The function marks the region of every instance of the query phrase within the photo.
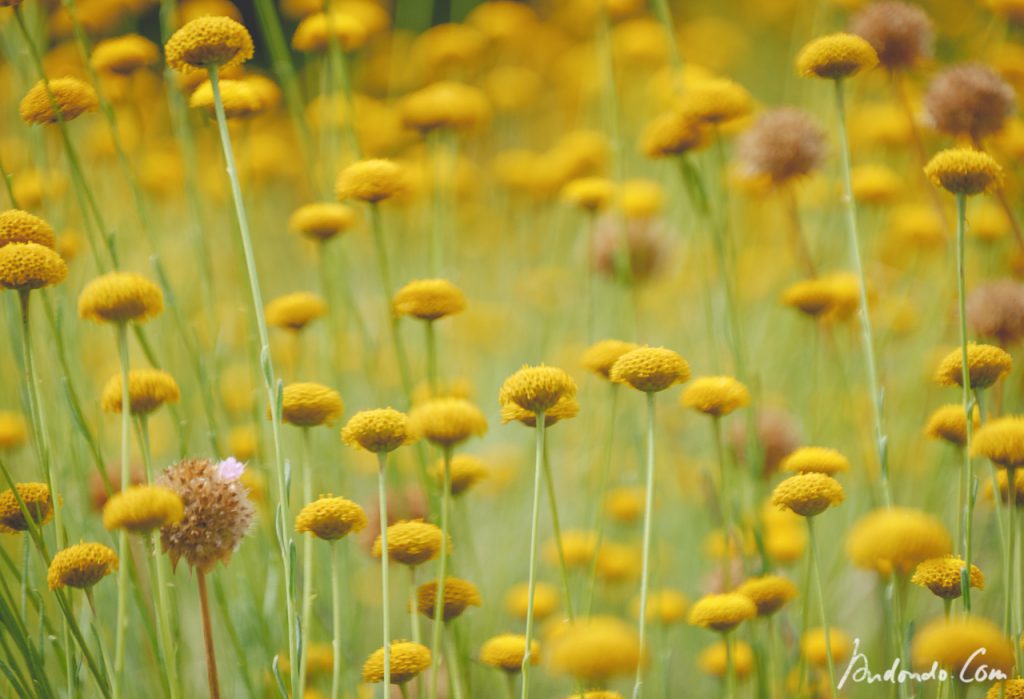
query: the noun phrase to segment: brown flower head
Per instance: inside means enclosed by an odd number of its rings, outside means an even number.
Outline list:
[[[967,297],[967,320],[973,331],[982,337],[995,339],[999,345],[1005,347],[1017,344],[1024,336],[1024,284],[1010,279],[1002,279],[979,284]]]
[[[774,184],[779,185],[809,174],[818,169],[825,159],[826,145],[824,132],[807,113],[799,109],[786,107],[768,110],[761,115],[752,127],[741,136],[737,145],[737,158],[742,174],[754,178],[767,178]]]
[[[920,7],[897,1],[873,2],[856,14],[851,23],[851,32],[865,39],[875,49],[881,65],[890,70],[911,68],[921,59],[931,56],[934,39],[934,31],[927,15]]]
[[[924,105],[927,116],[935,128],[950,135],[964,135],[979,140],[1000,130],[1013,111],[1015,98],[1013,88],[990,68],[981,64],[964,64],[951,67],[939,73],[931,82],[924,99]]]

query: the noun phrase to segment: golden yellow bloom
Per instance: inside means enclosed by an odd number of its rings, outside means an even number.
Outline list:
[[[972,446],[973,455],[982,456],[989,459],[998,466],[1005,468],[1018,468],[1024,465],[1024,417],[1018,416],[1009,416],[993,420],[983,425],[976,434]]]
[[[883,204],[892,202],[900,197],[903,189],[903,181],[899,175],[886,165],[876,164],[865,164],[853,168],[851,172],[852,188],[855,200],[869,204]]]
[[[845,493],[840,483],[830,476],[822,473],[810,472],[793,475],[781,482],[774,490],[772,496],[772,503],[777,506],[789,509],[795,513],[807,517],[813,517],[825,511],[828,507],[840,504],[845,498]]]
[[[502,634],[489,639],[481,646],[479,656],[482,663],[509,673],[517,673],[521,671],[526,648],[525,636],[518,634]],[[540,663],[540,647],[537,639],[532,639],[530,646],[530,664],[535,665]]]
[[[403,445],[412,443],[416,438],[411,430],[408,417],[403,413],[388,407],[388,408],[360,411],[351,417],[341,432],[342,440],[348,445],[376,453],[392,451]]]
[[[1024,699],[1024,679],[1010,679],[1001,682],[997,682],[990,687],[985,695],[985,699]]]
[[[688,86],[677,106],[677,110],[685,120],[702,124],[717,125],[749,115],[753,109],[753,100],[749,92],[742,86],[728,79],[710,78],[696,81]]]
[[[658,347],[641,347],[622,355],[616,360],[609,373],[610,380],[616,383],[627,383],[637,390],[648,392],[656,392],[664,390],[677,383],[685,382],[690,376],[690,369],[688,363],[674,351]]]
[[[989,387],[1008,374],[1012,368],[1012,357],[1004,350],[996,346],[969,342],[967,350],[968,372],[972,389],[980,389]],[[958,348],[946,355],[936,371],[935,379],[941,386],[963,386],[963,360],[962,349]]]
[[[477,407],[467,400],[459,398],[434,398],[414,407],[409,416],[409,420],[412,432],[441,447],[451,448],[474,436],[481,436],[487,432],[487,423],[483,414]]]
[[[554,672],[571,676],[585,682],[602,683],[609,678],[620,675],[628,675],[634,673],[642,658],[640,645],[634,626],[616,618],[598,616],[583,620],[578,619],[575,624],[565,626],[547,643],[550,666]]]
[[[820,628],[815,628],[807,631],[803,636],[800,643],[802,653],[809,663],[820,668],[826,667],[828,663],[828,655],[826,647],[824,629]],[[844,662],[852,653],[853,645],[849,635],[840,629],[832,627],[829,631],[829,644],[834,664]]]
[[[357,50],[365,43],[367,36],[366,28],[357,18],[346,12],[333,11],[329,13],[319,12],[305,17],[296,28],[292,38],[292,48],[303,53],[326,51],[331,41],[336,41],[338,46],[344,51],[349,52]]]
[[[557,587],[549,583],[537,582],[534,589],[534,619],[541,622],[556,612],[560,602],[560,595]],[[520,583],[510,588],[507,592],[504,599],[504,605],[508,614],[518,619],[525,619],[527,614],[528,592],[528,583]]]
[[[341,397],[336,391],[320,384],[309,382],[305,383],[294,383],[283,386],[282,417],[284,422],[302,427],[309,427],[334,424],[342,415],[344,407]]]
[[[58,113],[63,121],[70,121],[84,113],[96,111],[99,106],[98,98],[94,89],[87,83],[72,76],[48,80],[48,85],[42,81],[37,82],[21,100],[19,108],[20,117],[26,124],[35,125],[58,122]],[[57,109],[54,109],[54,101]]]
[[[103,526],[110,531],[124,529],[132,533],[145,534],[169,524],[177,524],[184,517],[184,505],[178,494],[162,486],[136,485],[110,496],[103,508]]]
[[[553,407],[545,411],[544,426],[549,427],[564,419],[574,418],[579,412],[580,407],[575,397],[562,396]],[[517,421],[529,427],[535,427],[537,422],[535,413],[510,402],[501,406],[502,423]]]
[[[409,128],[424,132],[442,128],[465,130],[474,128],[489,120],[491,112],[490,105],[484,92],[478,88],[456,82],[444,81],[429,85],[406,96],[399,105],[399,109],[403,123]]]
[[[747,597],[756,605],[758,616],[768,616],[774,614],[798,595],[797,587],[787,578],[777,575],[764,575],[764,576],[748,579],[737,588],[737,592]]]
[[[355,211],[351,207],[341,203],[325,202],[319,202],[301,206],[292,213],[289,219],[288,227],[291,232],[299,234],[315,241],[325,242],[350,229],[355,225],[356,219]]]
[[[689,619],[690,624],[722,632],[727,632],[731,631],[744,621],[756,617],[758,612],[757,607],[750,598],[737,592],[707,595],[696,602],[690,612]]]
[[[399,640],[391,643],[390,648],[390,680],[392,684],[403,685],[431,666],[431,652],[427,647],[417,643]],[[362,671],[363,682],[374,684],[382,682],[384,678],[384,648],[376,650],[365,662]]]
[[[581,359],[581,365],[587,370],[592,371],[606,378],[610,378],[611,367],[623,355],[640,347],[634,343],[611,339],[607,339],[596,342],[585,351]]]
[[[391,561],[414,567],[433,559],[439,555],[442,544],[442,530],[435,525],[419,520],[399,521],[387,527],[388,554]],[[378,535],[373,545],[372,552],[373,557],[380,558],[382,554],[381,540]],[[451,548],[450,540],[447,547]]]
[[[302,533],[308,532],[323,540],[333,541],[352,533],[361,531],[367,525],[367,517],[362,507],[346,498],[327,495],[305,505],[296,517],[295,526],[297,532]]]
[[[33,521],[37,525],[43,525],[51,519],[54,505],[49,487],[44,483],[27,482],[16,484],[17,493]],[[10,488],[0,493],[0,525],[11,531],[25,531],[29,529],[29,524],[15,494]]]
[[[176,31],[168,40],[165,46],[166,63],[169,67],[183,73],[187,73],[217,65],[221,70],[242,64],[253,56],[254,50],[252,38],[245,27],[233,19],[222,16],[204,16],[192,20]]]
[[[931,158],[924,170],[926,175],[935,185],[941,187],[954,194],[973,195],[1000,188],[1003,178],[1003,171],[999,164],[987,153],[967,148],[954,148],[941,151]]]
[[[958,446],[963,446],[966,442],[966,427],[967,421],[963,406],[959,404],[948,404],[936,409],[929,418],[924,432],[933,439],[941,439]],[[974,428],[977,429],[980,424],[980,412],[975,408],[973,415]]]
[[[593,531],[569,530],[562,531],[560,540],[562,551],[566,566],[570,568],[588,568],[597,552],[597,536]],[[545,545],[543,554],[546,560],[554,565],[559,564],[558,541],[552,540]]]
[[[13,243],[33,243],[50,248],[54,248],[56,239],[54,231],[46,221],[27,212],[17,209],[10,209],[0,213],[0,247]]]
[[[0,247],[0,287],[22,291],[29,291],[57,284],[66,278],[68,270],[66,264],[59,254],[50,248],[34,243],[12,243]]]
[[[789,286],[783,294],[782,300],[785,305],[792,307],[811,317],[817,317],[831,309],[834,300],[833,289],[828,279],[824,278],[815,278],[797,282]]]
[[[308,292],[297,292],[278,297],[265,306],[265,315],[267,323],[272,326],[297,331],[301,330],[312,321],[326,315],[328,308],[326,302],[319,295]]]
[[[959,616],[948,619],[938,619],[924,626],[915,634],[911,646],[911,658],[914,669],[928,669],[935,662],[948,669],[956,676],[973,677],[984,663],[990,673],[994,668],[1011,675],[1014,665],[1014,646],[994,623],[984,618],[973,616]],[[984,654],[978,653],[978,649],[986,649]]]
[[[339,199],[354,199],[374,203],[390,198],[406,190],[407,184],[402,168],[392,161],[383,159],[359,160],[345,168],[339,176],[336,185],[336,193]]]
[[[459,496],[488,475],[488,469],[480,459],[471,455],[459,454],[451,458],[450,468],[451,486],[450,491],[453,496]],[[439,486],[443,485],[444,475],[443,460],[438,462],[433,472],[435,479]]]
[[[697,118],[693,115],[672,111],[658,116],[647,125],[642,138],[641,149],[645,155],[652,158],[676,156],[701,147],[705,142],[705,135]]]
[[[128,390],[131,415],[147,415],[167,403],[176,403],[180,398],[180,391],[177,383],[171,375],[161,370],[147,368],[130,370],[128,378]],[[120,372],[110,378],[103,389],[101,400],[101,406],[105,413],[120,413],[122,409],[122,382]]]
[[[645,508],[645,489],[641,487],[621,487],[611,490],[605,498],[604,507],[605,513],[612,519],[621,523],[628,523],[636,521],[643,515]]]
[[[750,395],[746,387],[732,376],[710,376],[696,378],[683,392],[681,396],[681,405],[715,417],[726,415],[741,407],[748,405],[750,401]]]
[[[502,406],[512,403],[533,413],[543,412],[552,409],[561,399],[576,397],[576,383],[563,369],[542,365],[532,367],[525,365],[506,379],[499,392],[499,402]]]
[[[472,582],[449,576],[445,578],[443,609],[442,619],[446,622],[458,617],[470,606],[482,606],[482,600],[476,586]],[[437,598],[437,580],[419,586],[416,591],[417,611],[433,620]]]
[[[222,105],[227,119],[242,119],[254,116],[263,112],[267,107],[262,95],[249,81],[241,80],[221,79],[219,83]],[[209,117],[215,117],[215,102],[213,89],[211,81],[204,81],[195,89],[189,97],[189,108],[204,110]]]
[[[648,594],[646,613],[646,621],[651,622],[657,622],[665,625],[684,622],[690,603],[686,595],[678,590],[666,588],[651,590]],[[640,600],[638,595],[631,601],[631,612],[634,617],[639,618],[640,608]]]
[[[697,658],[697,663],[702,672],[711,676],[721,678],[726,676],[728,666],[726,645],[724,641],[718,641],[702,650]],[[734,642],[733,653],[733,668],[737,677],[742,678],[749,676],[753,668],[753,653],[749,644],[738,639]]]
[[[395,314],[401,316],[411,316],[424,320],[431,321],[463,311],[466,306],[466,300],[461,290],[447,279],[422,279],[409,282],[396,292],[392,301],[392,307]]]
[[[125,272],[111,272],[98,277],[87,284],[79,294],[78,303],[78,312],[80,317],[98,322],[122,323],[127,322],[145,322],[162,311],[164,301],[162,292],[158,286],[142,275]]]
[[[117,37],[103,40],[97,43],[93,49],[90,59],[92,67],[100,73],[110,73],[120,75],[129,75],[141,69],[155,65],[160,62],[160,51],[156,44],[139,34],[131,33]]]
[[[665,194],[661,185],[654,181],[645,179],[633,179],[622,182],[619,195],[619,207],[626,218],[645,219],[658,215],[664,209],[665,201]]]
[[[907,508],[893,507],[879,509],[869,513],[858,520],[848,534],[846,543],[847,553],[855,566],[888,575],[895,571],[908,575],[922,561],[950,554],[952,549],[951,538],[942,522],[929,513]]]
[[[622,544],[605,540],[598,551],[595,566],[595,571],[598,578],[607,583],[620,583],[639,579],[642,571],[642,551],[635,545]]]
[[[944,556],[923,561],[918,565],[911,579],[912,583],[928,588],[933,594],[944,599],[956,599],[962,595],[961,570],[965,567],[965,563],[962,559],[952,556]],[[978,567],[971,564],[969,577],[971,587],[984,590],[985,584],[984,575]]]
[[[797,57],[796,65],[797,73],[803,77],[815,77],[831,79],[842,79],[877,66],[878,56],[874,48],[864,39],[855,35],[843,33],[837,33],[815,39],[804,46]]]
[[[61,550],[53,557],[48,570],[47,579],[49,590],[55,590],[65,587],[72,587],[82,589],[91,588],[104,577],[117,569],[118,561],[116,553],[108,547],[97,543],[81,543]]]
[[[850,464],[846,457],[835,449],[820,447],[801,447],[794,451],[784,458],[781,464],[781,470],[799,473],[819,473],[831,476],[849,470]]]
[[[788,510],[781,510],[766,502],[763,511],[763,516],[765,535],[765,548],[771,559],[780,564],[787,564],[797,562],[803,555],[807,544],[808,534],[804,519]]]
[[[600,177],[585,177],[572,180],[563,187],[561,193],[562,199],[571,204],[592,213],[602,210],[610,204],[614,196],[615,186],[610,180]]]
[[[0,449],[11,449],[20,446],[26,442],[28,437],[28,426],[24,416],[19,413],[11,411],[0,411]]]

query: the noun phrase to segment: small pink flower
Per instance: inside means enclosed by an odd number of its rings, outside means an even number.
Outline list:
[[[222,480],[229,481],[237,480],[243,473],[246,465],[233,457],[229,457],[218,463],[217,468],[218,475]]]

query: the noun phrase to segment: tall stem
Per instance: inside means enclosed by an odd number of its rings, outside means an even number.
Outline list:
[[[529,560],[528,595],[525,637],[525,647],[522,665],[522,684],[521,699],[528,699],[529,693],[529,678],[531,659],[531,644],[533,636],[533,619],[536,573],[540,495],[545,433],[545,411],[538,411],[536,417],[535,438],[535,465]]]
[[[113,681],[113,691],[114,699],[122,697],[125,656],[125,639],[127,627],[127,593],[130,550],[129,552],[127,531],[123,529],[119,533],[119,559],[117,612],[115,638],[115,657]],[[129,387],[129,359],[126,323],[117,324],[117,341],[120,364],[121,386],[121,441],[120,445],[121,473],[120,491],[125,492],[130,485],[130,466],[129,437],[131,410]]]
[[[314,536],[306,536],[303,542],[303,569],[301,605],[301,640],[299,689],[296,696],[302,696],[305,690],[307,678],[307,665],[306,661],[310,644],[310,624],[312,616],[314,563],[313,548]],[[313,502],[311,451],[311,439],[310,428],[304,427],[302,431],[302,464],[301,475],[303,483],[303,502],[308,503]]]
[[[815,582],[816,594],[818,598],[825,647],[825,651],[830,682],[829,696],[835,696],[836,686],[837,686],[831,641],[830,630],[827,615],[817,550],[817,544],[814,527],[814,517],[806,517],[808,529],[811,566]]]
[[[545,445],[543,464],[548,499],[552,520],[552,529],[559,561],[560,573],[565,599],[566,613],[570,623],[574,623],[575,619],[568,568],[565,560],[557,502],[549,456]],[[595,547],[595,551],[600,550]]]
[[[1005,588],[1005,599],[1004,634],[1011,639],[1015,638],[1018,630],[1013,627],[1013,601],[1014,597],[1016,532],[1016,517],[1015,468],[1006,468],[1009,508],[1008,520],[1009,528],[1008,541],[1004,552]],[[1019,644],[1015,643],[1016,655],[1020,655]],[[997,489],[995,496],[998,500],[999,494]]]
[[[431,651],[434,661],[431,672],[431,678],[430,699],[436,699],[438,690],[438,670],[443,652],[441,645],[442,640],[445,585],[447,573],[448,545],[449,535],[449,511],[451,496],[451,469],[452,447],[444,447],[443,452],[443,482],[440,507],[442,538],[435,595],[435,600]],[[453,668],[448,667],[450,674]]]
[[[379,452],[378,457],[378,494],[380,515],[382,575],[382,618],[384,661],[384,672],[383,683],[385,696],[390,691],[391,673],[390,613],[389,578],[389,557],[387,535],[388,518],[387,511],[387,490],[386,481],[388,458],[388,452]],[[446,547],[442,542],[442,556]]]
[[[734,651],[734,640],[731,632],[727,632],[723,634],[723,642],[725,646],[726,654],[725,694],[725,699],[734,699],[735,695],[736,677],[736,673]]]
[[[430,390],[431,397],[438,397],[439,383],[439,378],[437,356],[437,348],[435,328],[435,321],[431,320],[424,321],[425,327],[425,335],[427,362],[428,385]]]
[[[330,548],[331,570],[332,604],[332,624],[333,638],[332,645],[333,655],[331,699],[339,699],[341,689],[342,665],[341,661],[342,655],[341,651],[342,633],[342,603],[340,569],[340,563],[337,543],[333,542]]]
[[[966,254],[965,243],[966,221],[966,196],[959,192],[956,196],[957,224],[957,282],[960,338],[962,369],[961,377],[962,389],[962,405],[966,420],[963,469],[964,475],[962,483],[966,496],[962,514],[963,522],[964,539],[961,543],[964,553],[964,567],[961,572],[963,591],[962,597],[965,611],[970,612],[971,607],[969,573],[972,560],[972,541],[974,497],[974,484],[973,461],[971,453],[973,437],[973,408],[971,381],[968,357],[968,342],[966,312]]]
[[[205,573],[200,568],[197,572],[197,577],[199,592],[206,658],[208,682],[210,693],[210,699],[219,699],[220,695],[216,662],[215,651],[209,606]]]
[[[604,458],[600,473],[597,494],[592,505],[594,509],[589,519],[592,530],[596,525],[597,533],[595,551],[600,551],[604,538],[607,521],[607,517],[603,516],[601,511],[607,492],[611,469],[613,446],[613,439],[617,417],[618,384],[608,382],[610,394],[608,424],[605,434],[604,451]],[[588,576],[587,591],[587,597],[583,612],[588,618],[591,614],[596,586],[597,558],[596,554],[592,560]]]
[[[716,416],[712,418],[713,431],[716,453],[719,469],[719,506],[722,512],[724,549],[722,574],[723,589],[728,592],[732,586],[733,526],[732,500],[731,496],[729,477],[722,435],[720,418]]]
[[[641,656],[646,652],[645,640],[649,578],[651,533],[653,517],[654,469],[654,434],[656,393],[647,391],[646,464],[645,505],[644,516],[642,566],[639,617],[639,641]],[[632,699],[641,699],[642,693],[644,663],[638,663]]]

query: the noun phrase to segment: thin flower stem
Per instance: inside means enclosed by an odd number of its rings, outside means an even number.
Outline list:
[[[513,673],[509,672],[501,672],[504,676],[504,680],[503,684],[506,690],[507,699],[515,699],[516,692],[515,689],[515,677]]]
[[[589,519],[592,529],[596,527],[597,533],[595,551],[599,551],[603,543],[608,518],[604,516],[601,509],[607,493],[611,470],[614,432],[617,418],[618,385],[609,381],[609,414],[603,449],[604,458],[599,478],[598,491],[592,503],[593,511]],[[587,618],[591,615],[595,593],[597,572],[597,557],[596,554],[591,562],[588,578],[586,602],[583,609],[583,613]]]
[[[217,673],[215,650],[209,606],[205,573],[200,568],[197,572],[197,577],[200,599],[208,682],[210,693],[210,699],[220,699],[220,694]]]
[[[380,518],[381,540],[381,548],[382,612],[382,627],[384,656],[383,685],[386,693],[390,687],[391,673],[390,608],[389,577],[389,554],[387,536],[388,519],[387,498],[387,480],[388,452],[378,452],[378,491]],[[442,556],[445,547],[442,543]]]
[[[341,694],[342,666],[342,603],[339,546],[336,542],[332,542],[330,546],[332,605],[332,625],[333,637],[332,646],[333,654],[331,699],[339,699]]]
[[[723,588],[726,592],[732,588],[733,523],[732,502],[728,466],[726,462],[720,418],[716,416],[712,418],[713,433],[717,459],[719,467],[719,505],[722,512],[724,549],[722,574],[723,578]]]
[[[814,526],[814,517],[806,517],[809,537],[810,560],[818,599],[825,646],[825,651],[830,683],[829,696],[835,696],[837,686],[830,632],[818,557],[816,536]]]
[[[439,382],[438,373],[437,343],[436,339],[435,323],[432,319],[424,321],[427,364],[428,383],[431,397],[438,397]]]
[[[962,369],[961,377],[962,389],[962,404],[966,419],[965,442],[963,449],[964,459],[964,484],[966,500],[962,514],[964,539],[961,543],[964,553],[964,567],[961,572],[963,591],[962,599],[965,611],[970,612],[971,608],[969,573],[972,562],[972,540],[974,500],[974,478],[971,448],[973,437],[973,417],[974,403],[972,399],[971,382],[968,357],[968,342],[966,312],[966,268],[965,264],[966,252],[965,243],[966,221],[966,196],[959,192],[956,196],[957,224],[957,281],[960,337]]]
[[[535,438],[536,436],[535,455],[534,489],[532,507],[529,563],[528,594],[525,639],[525,648],[522,666],[522,682],[521,699],[528,699],[529,693],[529,681],[531,650],[531,644],[533,637],[533,618],[536,576],[536,566],[541,482],[545,435],[545,411],[538,411],[536,417]]]
[[[421,643],[421,630],[418,610],[417,605],[417,585],[416,580],[417,566],[409,566],[409,608],[412,639],[415,643]]]
[[[723,634],[723,641],[725,645],[726,655],[725,694],[724,692],[725,699],[734,699],[735,695],[736,677],[736,673],[734,653],[734,640],[731,632],[727,632]]]
[[[122,696],[125,655],[125,643],[128,620],[127,615],[127,593],[130,551],[128,547],[127,531],[123,529],[119,532],[119,557],[117,612],[115,638],[115,657],[113,679],[113,699],[118,699]],[[129,389],[129,359],[126,323],[122,322],[116,325],[118,353],[120,362],[121,390],[121,439],[120,448],[121,470],[120,491],[125,492],[131,483],[131,476],[129,443],[131,408]]]
[[[308,655],[313,597],[314,561],[313,548],[314,536],[305,536],[303,542],[303,569],[301,605],[301,634],[302,642],[300,675],[298,696],[302,696],[305,690],[307,678],[306,659]],[[313,501],[312,471],[311,454],[312,450],[310,428],[304,427],[302,431],[302,454],[301,475],[303,482],[303,499],[306,504]]]
[[[452,448],[446,446],[443,450],[443,481],[440,506],[441,510],[440,518],[441,522],[442,540],[440,552],[435,597],[431,651],[434,662],[431,669],[431,676],[430,699],[436,699],[438,695],[439,675],[438,671],[443,653],[442,642],[444,600],[448,561],[449,521],[449,512],[451,496],[451,470]],[[448,667],[450,675],[453,668]]]
[[[570,623],[575,623],[571,588],[568,567],[565,560],[557,501],[547,445],[545,445],[543,460],[544,475],[552,521],[552,531],[556,545],[556,549],[559,560],[560,573],[565,599],[566,614]]]
[[[464,695],[462,670],[458,656],[458,648],[453,634],[449,628],[447,623],[444,623],[446,644],[445,644],[448,657],[449,675],[449,685],[453,699],[463,699]]]
[[[1008,498],[1009,502],[1008,517],[1009,534],[1004,547],[1003,565],[1006,577],[1004,594],[1004,634],[1012,639],[1016,634],[1012,621],[1013,616],[1012,612],[1015,569],[1016,526],[1015,528],[1016,499],[1015,494],[1015,468],[1006,468]],[[1000,498],[997,481],[993,484],[998,488],[994,492],[994,496],[997,500]]]
[[[639,643],[641,656],[647,652],[645,642],[648,588],[649,584],[651,535],[653,516],[653,501],[655,468],[654,439],[656,399],[656,392],[646,392],[647,407],[645,501],[643,532],[643,543],[639,617]],[[643,696],[644,663],[637,663],[637,669],[632,698],[639,699]]]

